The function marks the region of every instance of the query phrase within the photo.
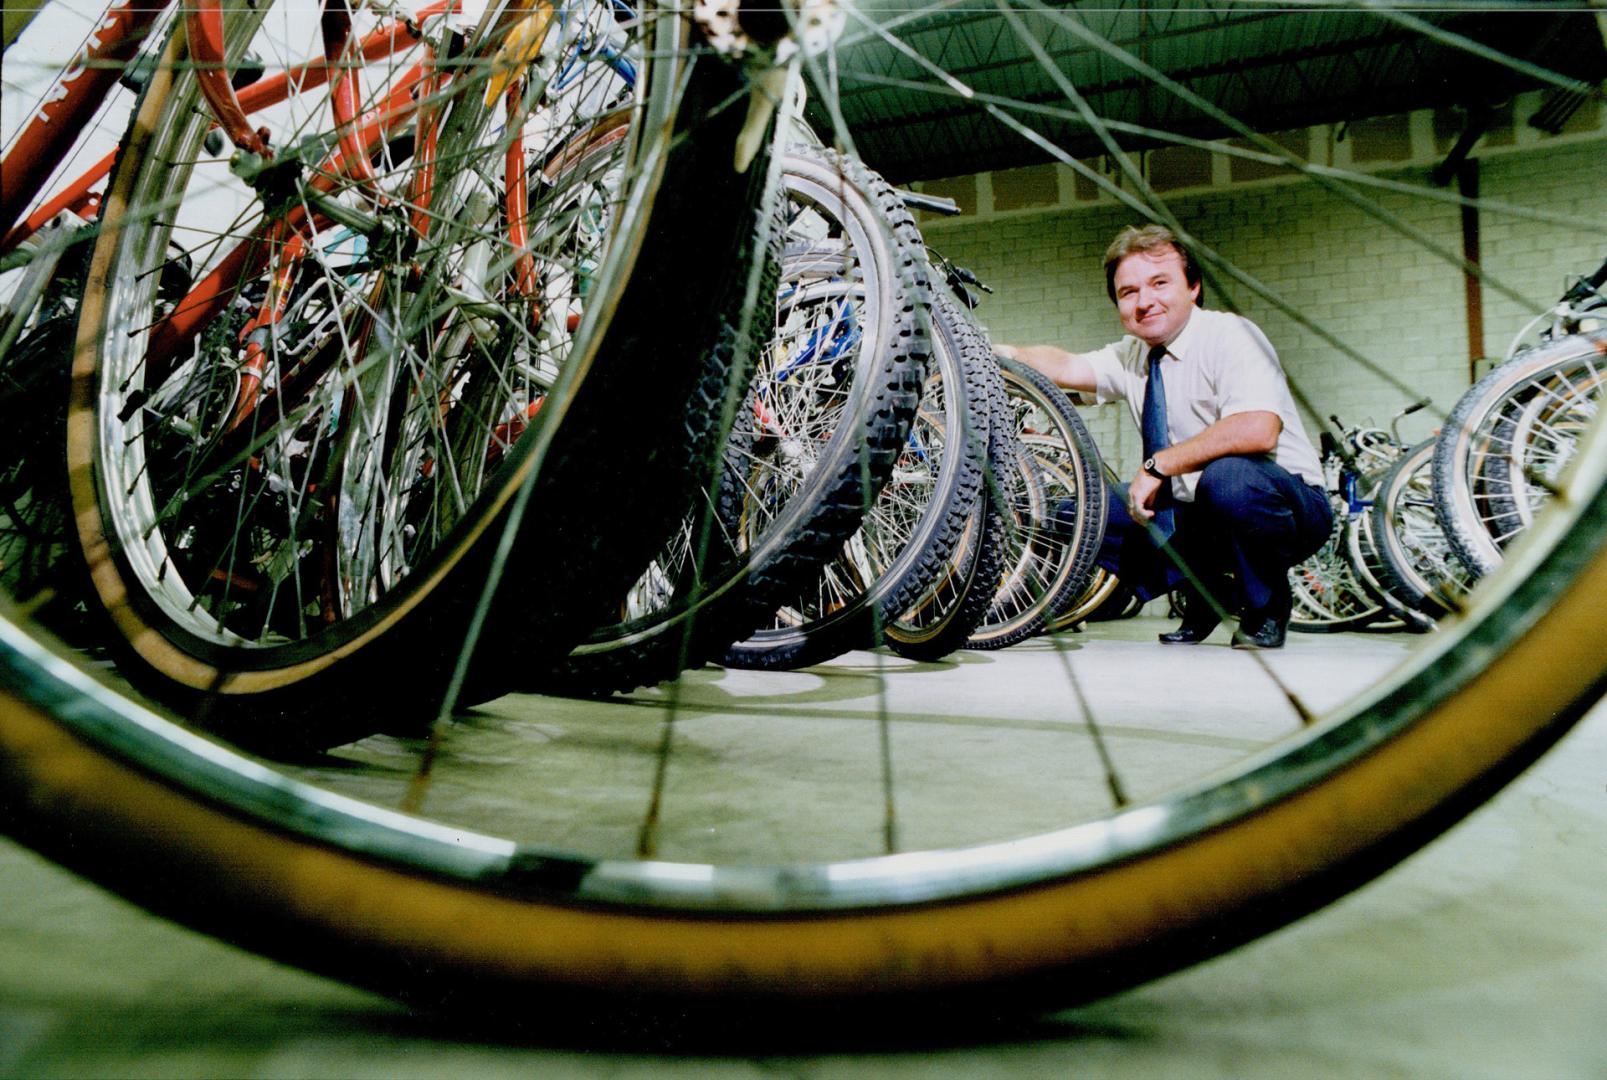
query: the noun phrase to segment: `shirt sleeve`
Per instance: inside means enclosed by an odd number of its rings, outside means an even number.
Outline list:
[[[1082,354],[1092,367],[1095,375],[1095,404],[1104,404],[1126,398],[1127,380],[1121,357],[1121,342],[1113,343],[1093,352]]]
[[[1222,328],[1222,333],[1212,356],[1220,418],[1242,413],[1261,411],[1282,414],[1281,403],[1287,396],[1287,382],[1273,346],[1255,324],[1243,318],[1234,318]]]

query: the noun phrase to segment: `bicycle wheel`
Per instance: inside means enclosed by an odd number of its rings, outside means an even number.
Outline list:
[[[905,726],[879,655],[845,665],[846,680],[876,679],[883,744],[963,729],[947,767],[930,770],[927,799],[976,809],[981,833],[1002,805],[1044,794],[1047,824],[903,844],[874,828],[841,851],[811,851],[797,811],[836,796],[830,780],[857,759],[840,745],[830,673],[779,677],[811,738],[760,745],[743,736],[784,726],[783,702],[738,703],[727,742],[693,732],[685,759],[710,765],[694,818],[662,844],[590,845],[588,830],[618,822],[590,801],[598,771],[581,771],[575,784],[550,783],[539,759],[518,798],[472,815],[488,764],[475,740],[490,734],[561,753],[589,740],[598,770],[673,771],[667,749],[700,718],[674,710],[650,731],[565,732],[551,713],[499,732],[493,715],[469,716],[441,739],[462,738],[464,799],[424,821],[349,801],[336,790],[441,776],[394,766],[407,747],[378,739],[336,768],[298,767],[317,787],[221,751],[119,701],[9,628],[0,628],[7,705],[0,707],[0,823],[43,849],[148,905],[269,953],[415,1001],[559,1016],[607,1000],[679,1011],[703,1005],[725,1023],[739,1010],[835,1001],[928,1004],[924,995],[963,994],[995,1011],[1016,991],[1059,1002],[1105,993],[1231,947],[1301,915],[1387,867],[1479,802],[1548,745],[1602,690],[1607,666],[1595,637],[1607,591],[1607,449],[1596,436],[1558,485],[1560,495],[1458,618],[1377,685],[1330,709],[1279,699],[1276,732],[1214,758],[1205,739],[1174,745],[1189,767],[1141,778],[1139,787],[1107,783],[1100,720],[1090,711],[1065,725],[1091,746],[1074,778],[1055,754],[1037,784],[973,785],[963,768],[997,732],[976,707],[919,727]],[[1276,674],[1284,657],[1221,652],[1245,671]],[[794,780],[809,787],[803,804],[771,797]],[[1142,738],[1154,737],[1153,708],[1140,696]],[[1249,680],[1226,679],[1237,707]],[[891,772],[873,753],[867,772]],[[650,781],[649,814],[663,807]],[[1053,650],[1071,665],[1080,649]],[[989,710],[1012,695],[989,693]]]
[[[1015,403],[1013,423],[1038,473],[1039,484],[1019,490],[1032,498],[1014,508],[1015,529],[1008,535],[1007,569],[989,612],[967,643],[967,648],[1001,648],[1042,632],[1050,619],[1070,607],[1088,586],[1103,536],[1106,490],[1101,474],[1101,460],[1092,438],[1065,394],[1037,372],[1013,361],[1001,359],[1000,366],[1009,397]]]
[[[83,281],[83,246],[78,244],[47,277],[35,298],[25,298],[26,313],[14,307],[8,312],[16,321],[8,326],[0,316],[0,325],[15,333],[11,344],[0,357],[0,514],[0,590],[17,597],[49,597],[35,616],[57,633],[74,641],[83,641],[81,618],[77,613],[73,574],[64,567],[71,524],[65,494],[65,470],[62,464],[68,373],[64,358],[70,356],[76,316],[74,312]]]
[[[770,624],[726,649],[723,661],[727,666],[767,670],[805,667],[880,641],[883,627],[909,609],[932,584],[942,580],[983,489],[991,402],[986,371],[967,361],[965,328],[941,295],[933,304],[932,359],[913,422],[889,480],[865,514],[864,523],[812,584],[783,603]]]
[[[1458,610],[1472,582],[1464,566],[1451,549],[1436,515],[1431,472],[1437,441],[1428,439],[1407,451],[1383,479],[1370,512],[1373,534],[1379,541],[1379,579],[1398,597],[1429,617],[1439,618]]]
[[[1139,803],[1035,840],[811,866],[725,866],[581,858],[378,810],[286,779],[188,734],[99,686],[6,621],[0,631],[6,700],[0,712],[0,761],[8,832],[151,908],[282,959],[419,1002],[594,1005],[605,996],[730,1007],[979,990],[996,1003],[1003,987],[1078,999],[1126,985],[1212,953],[1305,912],[1408,853],[1532,759],[1595,699],[1605,672],[1592,630],[1607,595],[1607,449],[1598,438],[1506,573],[1485,583],[1473,611],[1362,700],[1304,728],[1287,746],[1159,801]]]
[[[1370,506],[1364,512],[1350,516],[1345,528],[1346,554],[1354,580],[1379,608],[1382,615],[1367,627],[1371,630],[1425,632],[1433,628],[1433,622],[1395,594],[1387,585],[1382,575],[1383,558],[1375,532]],[[1376,499],[1376,488],[1370,488],[1368,494]]]
[[[752,391],[716,482],[639,587],[625,620],[594,631],[542,685],[557,689],[618,690],[671,678],[747,636],[839,552],[889,475],[907,436],[928,355],[928,282],[914,221],[898,196],[881,178],[852,167],[838,155],[795,145],[781,161],[781,183],[786,196],[785,244],[778,267],[780,285],[762,293],[776,296],[773,336],[758,360]]]
[[[692,467],[681,430],[721,405],[748,346],[742,316],[764,220],[740,208],[758,206],[767,168],[734,171],[727,153],[744,121],[738,110],[713,108],[742,90],[738,72],[718,58],[693,59],[681,19],[599,5],[571,7],[545,38],[552,49],[510,70],[495,32],[384,22],[370,34],[412,47],[362,70],[364,100],[390,103],[354,146],[324,136],[334,94],[286,80],[285,100],[266,114],[285,149],[267,186],[240,183],[241,168],[199,158],[207,119],[176,33],[138,108],[110,190],[80,316],[66,444],[78,543],[120,663],[145,691],[193,712],[205,700],[203,723],[261,745],[333,745],[385,724],[425,722],[456,679],[470,700],[505,686],[507,655],[542,657],[568,647],[600,607],[622,593],[683,510]],[[561,563],[576,572],[545,582],[539,597],[478,610],[502,560],[526,572]],[[170,236],[206,237],[177,300],[158,293]],[[604,485],[635,505],[629,526],[606,530],[578,494]],[[662,358],[653,402],[624,400],[647,336]],[[663,270],[693,240],[711,256],[711,275],[695,282]],[[606,434],[624,423],[665,450],[646,463]],[[483,618],[486,648],[466,670],[442,639],[462,641]],[[656,219],[654,193],[667,185],[681,194],[674,213]],[[519,498],[541,507],[539,527],[509,515]],[[262,31],[253,40],[274,57],[288,47]],[[632,109],[628,143],[607,117]],[[494,72],[511,79],[505,93],[486,84]]]
[[[899,616],[886,623],[882,637],[889,650],[910,660],[937,661],[963,646],[989,610],[1004,565],[1008,509],[1017,501],[1019,485],[1032,479],[1019,473],[1028,460],[1013,429],[1010,405],[987,338],[956,305],[944,303],[944,317],[953,320],[965,350],[961,361],[982,371],[989,407],[984,484],[946,567]]]
[[[1595,414],[1607,368],[1602,359],[1607,330],[1562,338],[1521,352],[1488,374],[1464,394],[1443,426],[1434,459],[1434,490],[1440,523],[1455,553],[1476,577],[1490,572],[1502,561],[1504,549],[1527,528],[1534,512],[1547,499],[1546,485],[1571,459],[1584,426]]]
[[[1351,561],[1346,553],[1348,516],[1343,505],[1336,500],[1334,533],[1318,552],[1289,571],[1294,606],[1288,629],[1306,633],[1328,633],[1355,630],[1370,626],[1385,616],[1382,606],[1367,593],[1356,578]]]
[[[1129,597],[1115,576],[1096,565],[1085,588],[1064,611],[1046,621],[1045,633],[1053,634],[1080,629],[1080,625],[1109,605],[1121,604],[1125,606]]]

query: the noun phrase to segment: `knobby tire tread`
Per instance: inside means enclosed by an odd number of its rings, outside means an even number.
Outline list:
[[[940,488],[922,510],[913,538],[866,588],[833,612],[800,625],[761,630],[725,650],[723,661],[727,666],[759,670],[791,670],[825,662],[853,649],[872,647],[882,640],[885,626],[905,611],[943,575],[962,538],[971,509],[983,493],[987,431],[990,419],[987,374],[963,363],[963,343],[954,324],[937,314],[943,302],[941,295],[932,307],[933,363],[927,378],[942,378],[945,394],[958,394],[962,431],[958,441],[946,433]]]
[[[971,546],[948,572],[959,582],[935,623],[908,628],[898,619],[885,625],[884,642],[895,654],[924,663],[939,660],[965,645],[990,608],[1005,561],[1005,534],[1018,477],[1015,469],[1022,450],[1013,430],[1005,386],[985,335],[952,299],[943,296],[937,310],[938,318],[951,323],[961,344],[962,363],[982,370],[990,413],[986,442],[986,467],[981,494],[964,529],[973,537]]]
[[[892,472],[919,401],[921,383],[930,359],[929,332],[930,286],[921,239],[912,216],[897,193],[880,176],[833,152],[795,144],[782,159],[783,183],[788,167],[851,186],[876,215],[865,231],[886,245],[878,260],[891,275],[886,344],[858,362],[854,401],[862,403],[841,439],[833,436],[834,465],[814,471],[810,485],[790,496],[784,513],[797,523],[781,535],[763,535],[758,552],[736,552],[724,541],[740,528],[743,495],[739,454],[725,464],[713,507],[711,595],[689,602],[648,630],[617,646],[574,651],[539,683],[542,689],[589,694],[623,691],[672,679],[684,670],[720,657],[733,643],[746,638],[837,555]],[[777,230],[774,273],[760,290],[756,318],[767,315],[781,277],[780,234]],[[777,198],[777,214],[785,216],[785,193]],[[707,503],[707,494],[698,491],[699,506]]]

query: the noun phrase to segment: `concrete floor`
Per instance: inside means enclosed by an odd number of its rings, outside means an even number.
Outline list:
[[[1607,1077],[1607,707],[1601,708],[1519,781],[1451,833],[1372,885],[1294,926],[1206,964],[1100,1003],[1042,1016],[983,1016],[970,1025],[865,1032],[799,1031],[782,1016],[773,1031],[691,1036],[661,1016],[633,1037],[531,1028],[487,1033],[412,1015],[390,1002],[270,963],[149,917],[9,844],[0,846],[0,1076],[250,1076],[772,1076]],[[1144,619],[1097,627],[1057,650],[1043,643],[926,666],[860,653],[808,672],[769,676],[705,669],[674,687],[598,704],[512,696],[475,712],[449,740],[432,812],[494,819],[516,834],[551,835],[556,820],[508,766],[537,745],[544,775],[594,778],[631,795],[586,808],[587,827],[566,839],[593,851],[629,847],[636,839],[642,777],[656,760],[662,701],[675,697],[678,710],[660,848],[668,855],[853,853],[877,833],[878,788],[862,795],[866,734],[879,714],[888,717],[905,846],[1031,828],[1047,815],[1097,811],[1097,801],[1067,807],[1064,778],[1087,727],[1069,701],[1086,701],[1119,765],[1141,791],[1249,751],[1287,730],[1290,715],[1268,672],[1223,647],[1160,651],[1151,635],[1166,624]],[[1270,662],[1271,674],[1318,709],[1385,670],[1412,642],[1401,636],[1298,637]],[[323,782],[389,802],[406,782],[408,745],[375,738],[306,773]],[[752,808],[755,790],[775,809],[740,827],[726,815]],[[1056,786],[1008,768],[1044,768]],[[938,772],[935,796],[917,782]],[[569,800],[594,793],[565,784]]]

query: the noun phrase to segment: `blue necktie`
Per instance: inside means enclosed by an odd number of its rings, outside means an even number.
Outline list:
[[[1164,384],[1162,380],[1162,361],[1167,351],[1163,344],[1151,348],[1148,354],[1148,370],[1146,391],[1142,414],[1141,429],[1144,459],[1148,460],[1170,444],[1167,423],[1167,410]],[[1171,484],[1168,480],[1163,482],[1155,500],[1156,509],[1151,524],[1157,542],[1163,543],[1170,539],[1175,530],[1174,512],[1171,506]]]

